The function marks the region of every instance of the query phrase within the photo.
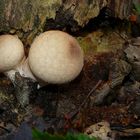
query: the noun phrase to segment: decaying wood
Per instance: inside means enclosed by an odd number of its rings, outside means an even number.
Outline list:
[[[108,82],[105,83],[97,90],[96,91],[91,97],[91,102],[93,105],[97,105],[103,103],[104,99],[111,91],[111,90],[117,86],[121,85],[123,80],[124,80],[125,76],[126,76],[130,73],[131,69],[131,65],[127,63],[127,62],[123,60],[115,59],[110,65],[110,72]]]
[[[93,135],[94,137],[98,137],[102,139],[103,140],[114,140],[115,138],[115,133],[112,132],[110,128],[110,124],[108,122],[102,121],[104,122],[100,122],[90,126],[87,128],[86,127],[85,134],[86,134],[90,136],[92,139]]]
[[[139,81],[140,79],[140,38],[136,38],[132,40],[132,44],[129,44],[125,50],[124,51],[126,55],[127,60],[132,66],[132,72],[134,79]]]
[[[110,1],[104,0],[46,0],[35,0],[37,1],[31,0],[1,0],[0,3],[0,32],[3,33],[8,33],[17,34],[23,40],[25,44],[30,44],[35,35],[36,35],[44,30],[53,29],[53,28],[58,29],[62,29],[71,28],[69,29],[75,31],[79,29],[79,27],[83,27],[87,24],[89,20],[97,16],[102,8],[106,6],[110,8],[113,12],[111,13],[115,16],[122,18],[127,18],[130,14],[132,6],[132,0],[108,0]]]
[[[31,79],[23,77],[17,72],[16,71],[15,78],[15,85],[14,83],[15,90],[15,95],[19,104],[23,107],[24,107],[28,105],[29,105],[29,96],[32,90],[32,86],[30,86],[34,84],[32,83],[34,83]],[[31,83],[33,84],[30,84]]]

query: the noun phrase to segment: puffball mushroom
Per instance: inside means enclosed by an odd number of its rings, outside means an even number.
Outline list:
[[[28,80],[27,82],[26,78],[21,78],[23,77],[27,77],[32,79],[35,80],[30,70],[28,63],[28,59],[26,59],[24,52],[24,47],[22,43],[18,37],[11,35],[1,35],[0,38],[0,72],[3,72],[6,76],[10,78],[11,82],[14,84],[15,88],[15,93],[17,100],[20,104],[22,106],[24,106],[28,104],[29,102],[29,96],[30,90],[28,84]]]
[[[32,72],[38,79],[44,82],[55,84],[61,84],[66,83],[71,81],[77,77],[81,71],[83,67],[84,59],[83,52],[80,46],[75,38],[68,34],[64,32],[56,30],[51,30],[53,31],[48,31],[41,34],[37,37],[34,40],[31,46],[29,53],[29,65]]]
[[[18,37],[11,35],[1,35],[0,38],[0,72],[2,72],[9,76],[11,76],[10,79],[12,80],[14,72],[15,73],[14,69],[16,69],[16,68],[20,63],[23,60],[24,56],[24,48],[22,43]]]

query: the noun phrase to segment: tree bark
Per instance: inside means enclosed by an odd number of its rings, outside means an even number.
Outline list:
[[[70,27],[74,31],[78,30],[79,27],[83,27],[87,24],[90,19],[96,17],[99,13],[102,8],[107,6],[108,7],[114,11],[114,16],[116,16],[122,19],[124,18],[128,18],[130,14],[132,7],[132,0],[0,0],[0,30],[1,34],[6,33],[17,34],[22,40],[26,45],[31,43],[34,37],[41,32],[45,31],[43,30],[48,30],[55,27],[57,29],[65,29],[66,27]]]

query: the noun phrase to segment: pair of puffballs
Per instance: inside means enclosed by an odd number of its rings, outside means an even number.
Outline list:
[[[81,71],[83,67],[84,59],[83,52],[80,46],[75,38],[70,35],[66,33],[61,31],[57,31],[53,30],[54,31],[49,31],[42,33],[34,39],[33,43],[32,43],[29,51],[28,60],[28,66],[30,70],[30,71],[35,78],[47,83],[60,84],[65,83],[71,81],[77,77]],[[7,72],[17,68],[19,65],[23,64],[23,60],[25,60],[24,47],[22,43],[19,39],[18,37],[11,35],[1,35],[0,38],[0,72]]]

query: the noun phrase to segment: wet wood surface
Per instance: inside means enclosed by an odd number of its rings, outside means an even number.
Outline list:
[[[102,8],[107,7],[111,10],[113,11],[109,12],[112,16],[118,17],[122,19],[127,19],[130,14],[132,7],[132,0],[78,0],[35,0],[37,1],[31,0],[1,0],[0,3],[0,32],[2,33],[6,33],[17,34],[23,40],[26,45],[31,44],[32,41],[35,36],[36,35],[45,30],[54,29],[58,29],[63,30],[67,29],[72,31],[73,32],[79,30],[80,27],[84,27],[90,20],[97,16]]]

